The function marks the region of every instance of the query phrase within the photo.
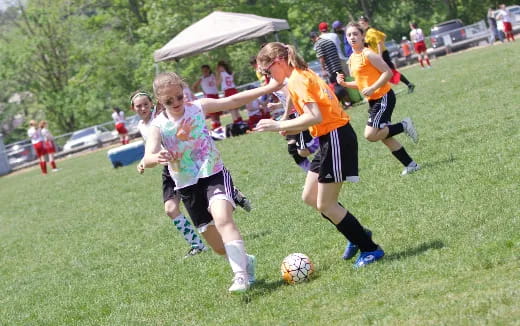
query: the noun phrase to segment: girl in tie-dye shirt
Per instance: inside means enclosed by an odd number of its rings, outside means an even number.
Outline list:
[[[234,274],[233,283],[229,289],[231,293],[246,292],[255,280],[254,269],[256,258],[251,255],[247,255],[241,235],[233,220],[232,215],[235,204],[232,198],[233,184],[230,173],[225,169],[220,155],[205,123],[205,115],[209,113],[235,109],[248,103],[260,96],[275,91],[281,87],[277,82],[220,99],[205,98],[192,102],[185,102],[182,90],[182,80],[176,73],[161,73],[155,79],[153,85],[155,96],[165,109],[153,122],[149,133],[144,160],[145,168],[153,167],[158,164],[167,164],[182,200],[194,223],[208,243],[216,253],[227,256]]]

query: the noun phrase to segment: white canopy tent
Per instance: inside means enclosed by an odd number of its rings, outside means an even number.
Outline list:
[[[260,37],[272,33],[290,28],[287,20],[270,18],[249,14],[216,11],[185,29],[160,49],[154,52],[154,58],[156,62],[174,60],[208,51],[223,46]]]

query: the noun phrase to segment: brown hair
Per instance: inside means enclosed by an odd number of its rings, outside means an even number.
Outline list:
[[[347,24],[346,29],[350,28],[351,27],[358,29],[363,36],[365,33],[364,29],[363,29],[359,23],[353,22],[351,22]]]
[[[278,42],[272,42],[265,45],[259,52],[257,56],[257,62],[259,66],[265,67],[272,63],[277,58],[286,60],[288,65],[295,68],[303,70],[308,69],[308,65],[296,52],[294,47],[290,45],[286,45],[282,43]]]
[[[231,67],[230,66],[227,62],[223,61],[219,61],[217,64],[217,68],[219,66],[223,67],[226,72],[231,75],[232,73]]]
[[[48,123],[44,120],[41,120],[39,123],[39,128],[44,128],[47,124]]]
[[[137,90],[133,92],[130,97],[131,109],[134,110],[134,100],[138,97],[143,96],[147,97],[152,104],[153,104],[153,101],[151,96],[146,92],[142,90]]]
[[[165,87],[170,86],[179,86],[182,90],[183,86],[183,82],[184,83],[181,77],[175,73],[173,72],[163,72],[165,73],[161,73],[156,76],[153,82],[153,90],[155,97],[159,96],[160,90]]]

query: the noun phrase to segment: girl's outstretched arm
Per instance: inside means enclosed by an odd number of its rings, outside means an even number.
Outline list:
[[[303,108],[304,113],[296,118],[289,120],[277,121],[270,119],[263,119],[259,121],[257,125],[254,129],[254,131],[285,131],[289,134],[294,134],[294,132],[299,132],[306,129],[311,126],[320,123],[322,120],[322,116],[318,106],[316,103],[306,103]]]
[[[155,127],[152,127],[149,132],[149,135],[146,143],[145,150],[145,154],[142,161],[145,168],[150,168],[154,167],[158,164],[167,164],[172,158],[170,154],[167,150],[161,150],[161,145],[159,128]]]
[[[199,99],[203,109],[206,113],[210,113],[222,111],[235,109],[240,107],[252,101],[262,95],[274,92],[281,88],[283,84],[277,82],[272,78],[269,84],[261,87],[249,90],[244,91],[236,94],[232,96],[219,99],[205,98]]]

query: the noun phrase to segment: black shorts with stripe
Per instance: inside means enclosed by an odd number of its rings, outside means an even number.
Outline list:
[[[376,100],[369,100],[369,111],[368,109],[369,117],[367,123],[368,126],[381,129],[390,124],[393,111],[396,103],[395,93],[391,90],[380,98]]]
[[[162,180],[163,198],[163,202],[165,202],[171,199],[176,199],[179,195],[175,188],[176,185],[174,180],[171,177],[168,168],[168,166],[164,166],[162,173]]]
[[[204,232],[208,225],[214,224],[212,215],[209,210],[210,206],[214,200],[222,199],[230,202],[233,207],[236,207],[233,198],[233,191],[234,187],[231,175],[228,170],[224,168],[222,171],[205,178],[200,178],[196,184],[179,189],[178,191],[185,207],[194,224],[200,232]]]
[[[310,171],[318,174],[318,183],[335,183],[347,181],[354,182],[359,181],[358,170],[358,148],[357,137],[350,123],[347,124],[319,137],[320,151],[314,157],[311,163]]]

